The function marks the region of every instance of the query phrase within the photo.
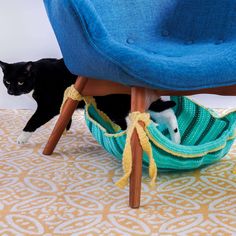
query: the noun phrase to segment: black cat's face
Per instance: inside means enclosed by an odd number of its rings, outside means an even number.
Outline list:
[[[5,86],[7,89],[8,94],[16,96],[24,94],[26,94],[32,91],[34,87],[34,79],[33,66],[33,62],[26,62],[28,63],[23,62],[11,64],[5,63],[0,61],[0,66],[2,69],[4,75],[3,78],[3,82]]]

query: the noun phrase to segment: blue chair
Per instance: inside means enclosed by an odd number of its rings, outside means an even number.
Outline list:
[[[130,93],[132,98],[131,111],[137,111],[144,112],[153,100],[162,95],[187,95],[205,93],[228,95],[236,95],[236,0],[112,0],[44,0],[47,12],[61,49],[66,65],[72,73],[79,75],[74,88],[84,95],[102,95],[116,93]],[[133,137],[133,169],[130,181],[130,207],[137,208],[140,204],[140,195],[142,160],[142,151],[135,131]],[[79,101],[68,99],[66,104],[50,138],[44,150],[44,154],[51,155]]]

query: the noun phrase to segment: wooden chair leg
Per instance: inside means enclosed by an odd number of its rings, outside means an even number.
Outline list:
[[[132,135],[131,141],[132,153],[133,160],[132,161],[132,172],[130,178],[130,187],[129,204],[131,208],[140,208],[141,191],[142,169],[142,157],[143,153],[142,148],[139,141],[138,135],[136,129]],[[155,91],[148,89],[136,87],[135,87],[131,89],[131,112],[139,111],[140,112],[145,112],[149,107],[151,103],[159,98],[159,97]],[[139,123],[143,126],[145,125],[141,122]]]
[[[131,208],[139,208],[140,205],[141,191],[142,167],[142,155],[143,153],[136,130],[135,129],[131,139],[132,155],[133,160],[132,161],[132,170],[130,178],[130,187],[129,200],[129,204]],[[145,105],[145,89],[135,87],[131,89],[131,112],[133,112],[138,111],[143,112],[146,110]]]
[[[72,116],[78,105],[78,101],[73,100],[69,98],[66,102],[64,106],[57,122],[54,128],[46,145],[43,152],[44,155],[51,155],[53,152],[62,135]],[[74,86],[75,88],[78,92],[82,92],[86,84],[88,79],[84,77],[78,77]]]

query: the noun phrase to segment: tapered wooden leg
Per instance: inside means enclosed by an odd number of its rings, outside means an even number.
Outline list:
[[[132,148],[133,163],[131,176],[130,177],[130,187],[129,204],[131,208],[139,208],[140,204],[141,193],[141,189],[142,169],[142,156],[143,152],[138,138],[137,131],[135,130],[132,136],[131,142]]]
[[[132,155],[133,160],[132,161],[132,172],[130,178],[130,187],[129,200],[129,204],[131,208],[139,208],[140,205],[141,191],[142,167],[142,155],[143,153],[136,130],[135,129],[131,139]],[[145,104],[145,89],[141,88],[137,88],[135,87],[131,89],[131,112],[139,111],[143,113],[146,109]]]
[[[78,101],[73,100],[69,98],[66,102],[64,106],[57,122],[46,145],[43,152],[44,155],[51,155],[53,152],[63,133],[72,116],[78,105]],[[78,92],[82,92],[86,84],[88,79],[84,77],[78,77],[74,86],[75,88]]]
[[[135,130],[132,135],[131,141],[132,153],[132,159],[133,157],[132,166],[132,172],[130,178],[130,187],[129,204],[131,208],[139,208],[140,206],[141,190],[142,168],[142,157],[143,153],[136,130]],[[149,107],[151,103],[159,98],[157,94],[153,91],[148,89],[135,87],[131,89],[131,112],[139,111],[140,112],[145,112]],[[141,122],[139,123],[143,126],[145,125]]]

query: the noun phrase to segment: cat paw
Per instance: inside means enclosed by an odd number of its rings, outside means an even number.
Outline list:
[[[23,144],[27,143],[32,134],[32,132],[25,132],[23,131],[17,139],[17,143],[19,144]]]

